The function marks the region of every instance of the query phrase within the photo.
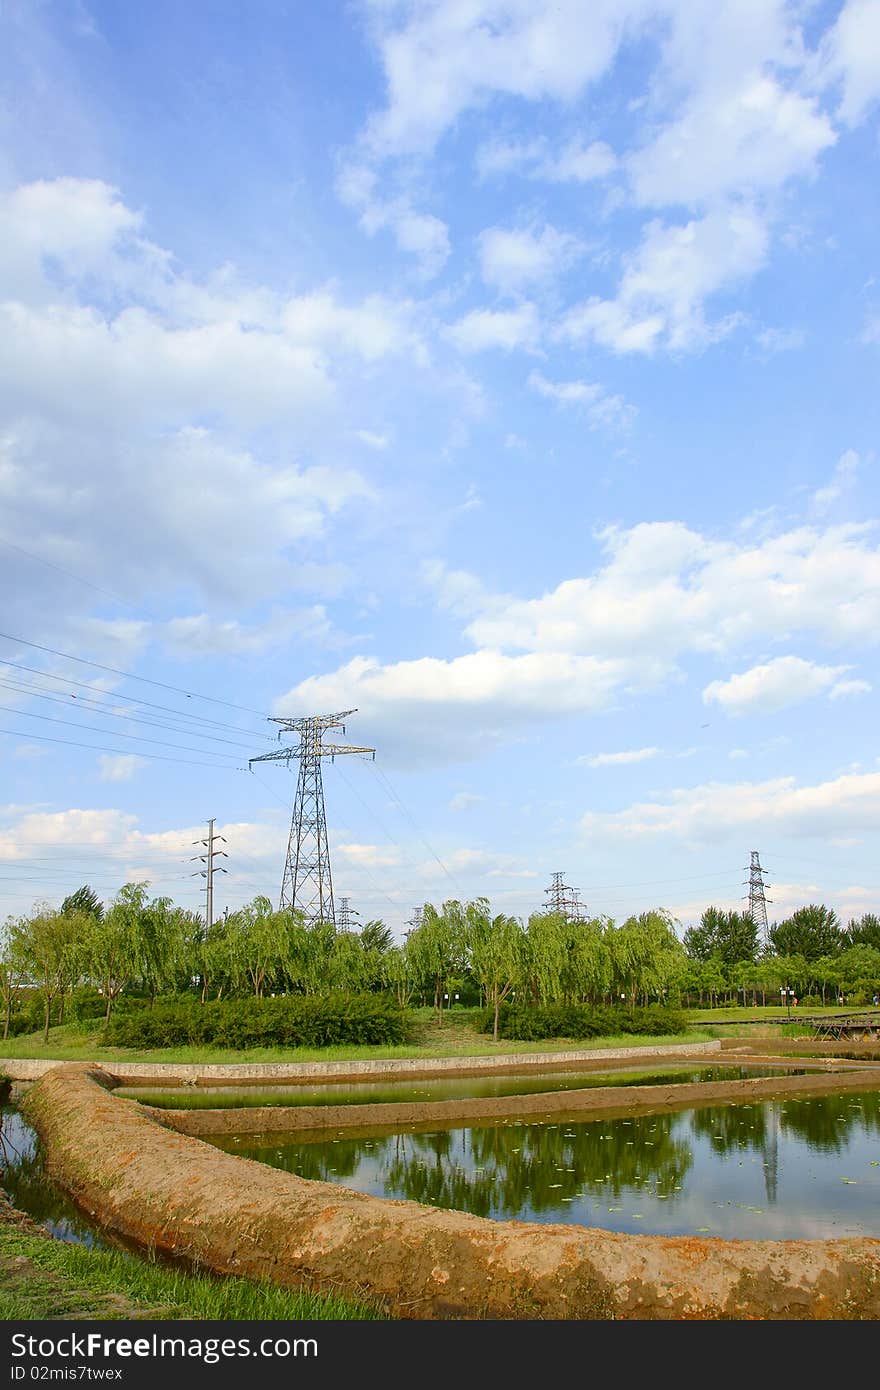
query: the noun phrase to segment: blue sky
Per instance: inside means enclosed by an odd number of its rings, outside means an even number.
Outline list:
[[[752,849],[768,868],[771,921],[804,902],[827,901],[846,919],[880,905],[876,836],[880,810],[878,469],[880,13],[878,0],[817,4],[762,0],[370,0],[315,6],[270,1],[135,5],[9,1],[0,17],[0,682],[0,917],[91,881],[105,897],[131,876],[193,908],[202,898],[193,843],[214,816],[230,857],[215,894],[221,906],[280,889],[296,766],[246,767],[272,734],[267,719],[355,708],[346,736],[378,750],[374,764],[351,757],[324,768],[336,897],[402,931],[416,903],[477,895],[525,917],[560,870],[588,908],[616,917],[662,905],[688,925],[707,903],[738,907]]]

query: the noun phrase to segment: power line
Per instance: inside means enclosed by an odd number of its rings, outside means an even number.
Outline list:
[[[209,732],[202,733],[197,728],[175,725],[163,720],[154,720],[123,710],[115,710],[96,700],[70,693],[66,697],[41,690],[36,686],[0,680],[1,687],[27,694],[32,698],[39,698],[70,708],[70,700],[77,700],[76,708],[87,714],[98,713],[106,717],[113,717],[144,726],[180,733],[206,740],[216,741],[238,748],[244,749],[251,746],[243,741],[233,741]],[[17,714],[25,712],[10,706],[10,713]]]
[[[10,549],[14,550],[32,560],[41,564],[98,592],[103,594],[132,611],[137,611],[133,605],[111,591],[105,589],[100,586],[33,553],[20,546],[0,537],[0,543]]]
[[[212,756],[218,758],[228,758],[233,756],[207,749],[192,748],[172,742],[154,739],[147,736],[98,727],[94,728],[77,722],[39,714],[23,710],[9,711],[16,717],[26,717],[64,725],[83,730],[111,736],[115,738],[124,738],[199,753],[205,756]],[[31,737],[26,731],[22,731],[21,737]]]
[[[126,755],[128,750],[97,745],[33,734],[20,730],[11,730],[0,728],[0,733],[21,739],[32,739],[88,749],[95,751],[111,753],[117,756]],[[162,755],[139,752],[134,756],[141,758],[211,768],[215,770],[234,770],[223,764],[210,764],[187,759],[177,759]],[[206,750],[191,750],[205,752]]]
[[[225,730],[252,735],[249,730],[188,711],[166,706],[126,694],[121,697],[128,704],[140,705],[172,714],[179,718],[191,720]],[[65,676],[60,675],[5,658],[0,658],[0,666],[7,666],[36,675],[45,680],[50,680],[88,690],[94,695],[103,694],[110,696],[110,692],[104,692],[94,685]],[[272,742],[271,735],[255,733],[253,737]]]
[[[421,841],[460,894],[461,894],[461,887],[425,838],[419,827],[394,788],[386,774],[380,768],[374,767],[377,776],[385,785],[394,802],[411,823]]]
[[[0,638],[57,656],[129,679],[135,680],[186,695],[189,698],[194,698],[236,709],[261,717],[265,717],[263,712],[215,697],[205,695],[150,678],[144,677],[67,653],[15,636],[0,632]]]

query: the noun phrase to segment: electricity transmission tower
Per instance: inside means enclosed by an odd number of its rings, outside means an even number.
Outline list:
[[[274,718],[270,721],[279,724],[278,739],[286,732],[298,733],[299,745],[249,759],[249,767],[253,762],[299,760],[299,772],[280,899],[280,909],[288,908],[300,911],[310,926],[321,921],[336,924],[326,821],[321,764],[321,758],[347,754],[371,754],[375,759],[375,749],[341,744],[323,744],[323,736],[328,730],[338,728],[345,734],[344,719],[357,710],[351,709],[334,714],[310,716],[299,719]]]
[[[564,883],[564,873],[553,873],[551,886],[545,890],[545,896],[549,898],[547,910],[558,913],[569,918],[578,919],[582,916],[582,906],[578,900],[578,890]]]
[[[349,897],[340,897],[340,905],[337,917],[337,925],[340,931],[348,931],[353,929],[356,924],[352,919],[360,915],[357,909],[351,909]]]
[[[752,851],[748,868],[749,876],[747,882],[749,890],[748,897],[749,904],[748,913],[759,934],[762,947],[765,951],[769,945],[769,933],[766,904],[770,900],[765,897],[765,885],[763,879],[764,870],[761,865],[758,851]]]
[[[405,924],[411,929],[403,933],[405,939],[407,939],[412,931],[418,930],[421,926],[423,921],[423,906],[415,906],[412,915]]]
[[[194,845],[202,845],[206,847],[206,853],[198,856],[192,856],[190,860],[198,860],[205,864],[205,868],[195,872],[192,876],[202,876],[206,881],[206,932],[210,932],[213,921],[213,876],[216,871],[227,873],[226,869],[221,866],[214,866],[214,859],[219,856],[228,857],[227,852],[214,849],[215,843],[219,841],[227,842],[225,838],[214,834],[214,828],[215,819],[211,817],[208,821],[208,832],[206,838],[193,842]]]

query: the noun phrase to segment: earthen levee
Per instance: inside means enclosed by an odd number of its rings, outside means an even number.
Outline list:
[[[136,1102],[113,1096],[111,1079],[95,1067],[83,1063],[58,1066],[31,1088],[22,1106],[44,1141],[49,1174],[95,1218],[141,1245],[196,1260],[212,1270],[377,1298],[396,1316],[414,1318],[697,1319],[873,1319],[880,1316],[880,1239],[856,1238],[827,1241],[737,1241],[621,1235],[583,1227],[494,1221],[458,1212],[366,1196],[338,1186],[312,1181],[225,1153],[161,1124]]]

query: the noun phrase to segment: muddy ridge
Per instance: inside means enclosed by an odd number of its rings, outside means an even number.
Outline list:
[[[157,1120],[144,1106],[112,1094],[113,1079],[94,1065],[79,1063],[56,1067],[31,1088],[21,1106],[44,1140],[48,1173],[95,1218],[143,1246],[196,1260],[216,1272],[243,1274],[283,1284],[378,1298],[394,1316],[410,1318],[697,1319],[875,1319],[880,1317],[880,1240],[867,1238],[809,1241],[729,1241],[712,1238],[633,1236],[582,1227],[491,1220],[403,1201],[374,1198],[331,1184],[313,1181],[222,1152]],[[785,1082],[825,1082],[832,1078],[807,1076]],[[834,1076],[836,1087],[856,1075]]]

